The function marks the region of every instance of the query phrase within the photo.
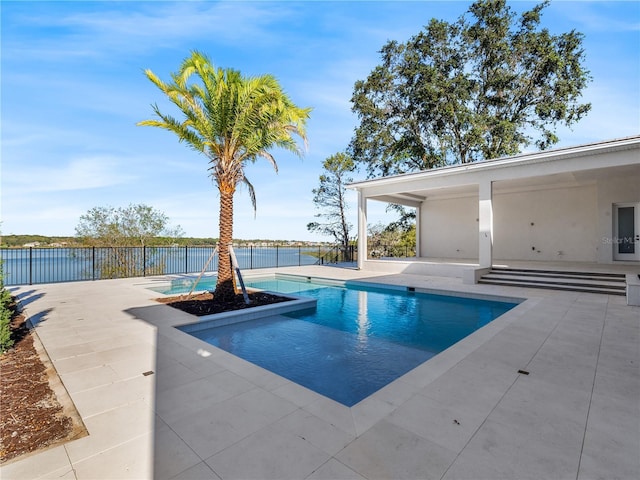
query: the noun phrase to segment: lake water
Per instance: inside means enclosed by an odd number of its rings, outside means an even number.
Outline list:
[[[4,280],[6,286],[44,283],[61,282],[153,275],[191,273],[200,273],[210,256],[214,247],[148,247],[143,250],[141,247],[105,248],[89,248],[36,248],[0,249],[0,256],[3,262]],[[318,256],[327,250],[320,251],[318,247],[238,247],[234,249],[240,269],[252,269],[316,264]],[[216,255],[207,268],[207,272],[217,272],[218,259]],[[130,268],[116,270],[114,266],[120,261],[126,262]]]

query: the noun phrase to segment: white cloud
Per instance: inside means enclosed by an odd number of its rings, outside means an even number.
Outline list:
[[[635,32],[640,31],[640,23],[637,18],[638,8],[636,0],[626,2],[622,1],[613,2],[603,1],[566,1],[554,2],[553,6],[557,11],[561,11],[567,16],[578,31],[601,32]],[[637,15],[631,15],[625,18],[620,16],[620,8],[625,7],[625,3]]]
[[[3,171],[3,186],[4,194],[10,194],[25,195],[37,193],[85,190],[106,187],[126,183],[135,179],[124,166],[123,161],[106,156],[93,156],[75,159],[62,166],[52,165],[33,165],[25,167],[24,165],[12,165],[9,172]]]
[[[238,43],[266,43],[277,37],[277,33],[270,30],[269,25],[272,21],[286,19],[288,6],[284,3],[269,4],[258,2],[224,2],[107,2],[97,11],[79,8],[77,12],[68,8],[59,9],[54,17],[46,8],[42,13],[38,10],[12,19],[27,27],[54,28],[61,33],[53,44],[47,36],[39,39],[30,38],[26,41],[18,35],[22,41],[13,42],[3,48],[3,52],[14,58],[37,57],[53,62],[69,59],[109,59],[116,52],[129,56],[162,48],[175,48],[180,41],[193,41],[194,35],[203,38],[214,35],[217,42]]]

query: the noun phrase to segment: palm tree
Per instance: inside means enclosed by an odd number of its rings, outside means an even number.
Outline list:
[[[274,76],[243,77],[237,70],[215,68],[207,56],[195,50],[183,62],[178,72],[172,74],[170,83],[163,82],[149,69],[145,70],[146,77],[163,92],[182,114],[180,119],[161,113],[157,105],[152,106],[157,119],[141,121],[138,125],[159,127],[173,132],[192,149],[202,154],[208,159],[210,175],[218,187],[220,196],[219,233],[220,257],[215,295],[225,300],[234,295],[233,276],[230,259],[226,252],[233,236],[233,199],[237,186],[241,183],[246,184],[255,212],[256,200],[254,188],[245,175],[244,167],[262,157],[270,162],[277,173],[277,163],[269,150],[275,147],[286,149],[301,157],[304,153],[292,135],[297,135],[306,144],[305,128],[311,109],[297,107],[284,92]]]

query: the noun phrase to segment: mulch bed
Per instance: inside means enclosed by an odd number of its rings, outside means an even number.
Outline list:
[[[225,301],[215,298],[211,292],[204,292],[199,294],[193,295],[188,299],[184,296],[158,298],[157,301],[197,316],[201,316],[255,307],[288,301],[292,299],[261,292],[254,292],[249,294],[250,304],[245,303],[243,295],[239,294],[234,296],[232,299]]]
[[[11,328],[14,345],[11,349],[0,356],[0,436],[0,464],[15,458],[77,437],[78,433],[71,418],[66,415],[54,392],[50,387],[49,371],[42,361],[34,344],[33,333],[28,329],[25,316],[17,312],[14,304]]]

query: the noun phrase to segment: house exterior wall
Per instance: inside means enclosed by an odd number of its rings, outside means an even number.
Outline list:
[[[478,257],[478,196],[473,196],[443,199],[429,199],[424,202],[421,209],[421,216],[420,253],[422,257],[461,259],[474,259]]]
[[[595,184],[591,185],[540,189],[520,192],[496,193],[493,198],[494,228],[494,238],[493,255],[496,260],[571,261],[582,262],[596,262],[598,241],[597,188]]]
[[[597,183],[597,259],[598,263],[609,263],[613,262],[613,252],[614,246],[612,241],[614,234],[613,205],[619,203],[640,203],[640,171],[637,176],[611,177],[599,179]]]
[[[640,202],[640,174],[636,176],[606,177],[586,185],[539,187],[527,191],[495,192],[493,196],[494,238],[493,255],[496,260],[522,260],[613,263],[613,205],[617,203],[629,203]],[[420,244],[422,257],[460,259],[478,259],[478,200],[477,195],[453,198],[432,198],[425,201],[421,209],[421,233]]]

